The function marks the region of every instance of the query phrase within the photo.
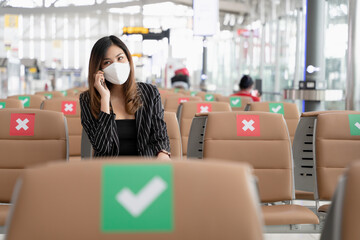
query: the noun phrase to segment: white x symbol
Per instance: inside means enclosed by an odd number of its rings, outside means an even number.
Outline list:
[[[208,111],[208,106],[200,106],[200,113],[207,113]]]
[[[16,128],[18,131],[22,128],[26,131],[29,127],[26,125],[29,121],[27,118],[22,121],[19,117],[16,121],[18,124],[16,127]]]
[[[245,125],[244,126],[242,129],[245,131],[247,131],[247,129],[251,129],[249,130],[253,131],[256,129],[252,126],[255,122],[252,120],[249,121],[249,122],[245,120],[244,120],[241,122]]]
[[[65,104],[65,111],[67,112],[68,111],[72,112],[73,110],[73,104]]]

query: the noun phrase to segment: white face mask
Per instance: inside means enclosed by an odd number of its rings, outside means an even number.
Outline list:
[[[124,84],[127,80],[129,76],[130,72],[130,65],[127,61],[127,63],[123,63],[115,62],[104,69],[103,70],[105,79],[110,82],[114,84],[120,85]]]

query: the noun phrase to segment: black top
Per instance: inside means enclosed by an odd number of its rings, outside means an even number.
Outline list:
[[[136,123],[135,119],[124,119],[122,120],[116,120],[118,138],[119,138],[120,147],[119,151],[119,155],[127,156],[131,156],[138,155],[137,144]]]

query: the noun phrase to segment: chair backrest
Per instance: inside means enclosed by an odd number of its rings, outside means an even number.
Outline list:
[[[35,95],[40,95],[45,96],[46,99],[58,98],[59,97],[64,97],[64,94],[60,91],[43,91],[41,92],[36,92]]]
[[[5,203],[10,202],[13,187],[17,178],[23,171],[23,169],[30,166],[52,161],[64,161],[68,158],[67,151],[67,132],[66,121],[62,113],[56,113],[58,112],[30,109],[2,109],[0,113],[1,124],[0,129],[0,151],[1,155],[0,166],[0,202]]]
[[[141,160],[125,158],[120,160],[85,161],[66,164],[53,164],[43,167],[30,169],[23,175],[22,182],[15,196],[15,201],[7,228],[7,240],[19,239],[40,240],[50,239],[105,240],[121,239],[136,240],[144,239],[153,240],[168,240],[191,239],[204,240],[235,239],[262,240],[262,223],[260,210],[251,169],[248,165],[216,162],[199,162],[177,161],[166,162]]]
[[[39,109],[42,103],[45,99],[45,97],[41,95],[16,95],[12,96],[9,96],[8,99],[15,99],[20,100],[23,104],[24,108]]]
[[[193,125],[199,120],[206,118],[203,125],[197,126],[197,129],[204,129],[196,137],[191,134],[197,132],[192,129],[189,137],[188,154],[188,159],[193,158],[193,151],[189,143],[195,142],[193,138],[199,139],[199,146],[193,145],[203,155],[197,158],[212,159],[212,158],[242,162],[247,162],[253,166],[254,172],[258,179],[260,198],[262,202],[271,202],[291,200],[294,194],[293,185],[292,159],[291,146],[286,124],[283,115],[263,112],[221,112],[213,113],[203,114],[194,118]],[[199,136],[203,136],[202,140]]]
[[[173,158],[177,158],[181,159],[182,157],[182,145],[180,131],[179,124],[175,113],[171,112],[166,112],[165,110],[164,115],[164,120],[166,123],[168,136],[170,141],[171,157]]]
[[[187,154],[188,137],[192,121],[192,120],[196,113],[207,112],[231,111],[231,109],[229,103],[221,102],[204,102],[193,101],[189,102],[181,103],[178,108],[177,117],[179,121],[180,130],[182,141],[183,156]]]
[[[360,209],[360,192],[359,188],[360,182],[360,161],[358,160],[351,163],[346,170],[344,174],[339,180],[336,190],[332,199],[331,207],[327,214],[325,224],[321,236],[321,240],[345,240],[360,239],[359,217]]]
[[[165,106],[166,98],[170,96],[182,96],[184,95],[180,93],[176,93],[168,90],[163,90],[158,92],[160,92],[161,101],[163,106]]]
[[[80,94],[81,93],[89,89],[85,87],[74,87],[76,88],[72,88],[64,91],[60,91],[62,92],[64,96],[71,97],[79,96]]]
[[[314,148],[315,152],[316,173],[317,185],[317,189],[318,197],[315,193],[315,196],[320,200],[331,200],[339,178],[349,163],[360,158],[360,112],[354,112],[353,114],[343,113],[327,113],[318,115],[315,125],[315,144]]]
[[[218,96],[216,100],[220,102],[228,102],[230,105],[232,109],[232,111],[244,111],[245,108],[248,103],[252,103],[253,101],[251,97],[239,96]]]
[[[216,101],[216,99],[222,96],[221,94],[213,93],[209,93],[200,91],[195,95],[201,97],[203,101],[207,101],[211,102]]]
[[[328,113],[347,113],[351,114],[355,111],[317,111],[313,112],[305,112],[301,114],[301,117],[296,130],[293,142],[294,173],[295,179],[295,189],[298,190],[310,192],[314,192],[316,183],[315,174],[315,162],[314,164],[315,153],[313,150],[315,132],[314,131],[314,126],[318,115]]]
[[[291,140],[292,142],[295,135],[295,133],[300,117],[300,113],[299,113],[297,105],[295,103],[279,102],[251,102],[253,103],[249,103],[249,111],[262,111],[266,112],[279,113],[284,115],[284,118],[286,122]]]
[[[22,108],[20,109],[24,108],[22,102],[20,100],[14,99],[0,99],[0,109],[11,108]]]
[[[45,110],[49,110],[53,111],[62,112],[67,119],[68,130],[69,136],[69,154],[71,158],[77,157],[81,157],[81,140],[82,128],[80,116],[80,108],[79,99],[75,97],[65,97],[61,98],[57,98],[46,100],[44,101],[43,108]]]
[[[194,101],[201,101],[201,97],[191,96],[180,95],[182,96],[176,95],[169,95],[171,96],[167,96],[165,101],[164,110],[168,112],[172,112],[176,113],[179,105],[183,102]]]

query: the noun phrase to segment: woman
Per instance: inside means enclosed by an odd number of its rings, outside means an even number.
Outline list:
[[[136,155],[154,157],[164,160],[170,157],[170,149],[166,126],[163,117],[164,112],[161,103],[160,95],[156,87],[152,85],[144,83],[136,83],[134,75],[134,67],[131,55],[125,44],[120,39],[115,36],[110,36],[99,39],[92,48],[89,64],[89,72],[88,76],[89,90],[80,95],[81,117],[81,123],[89,138],[94,150],[94,156],[105,156]]]
[[[248,75],[243,75],[243,76],[240,81],[239,85],[240,91],[232,95],[233,96],[242,96],[251,97],[254,102],[260,102],[260,95],[261,94],[257,93],[257,96],[253,96],[252,93],[253,88],[254,86],[254,82],[250,76]]]

